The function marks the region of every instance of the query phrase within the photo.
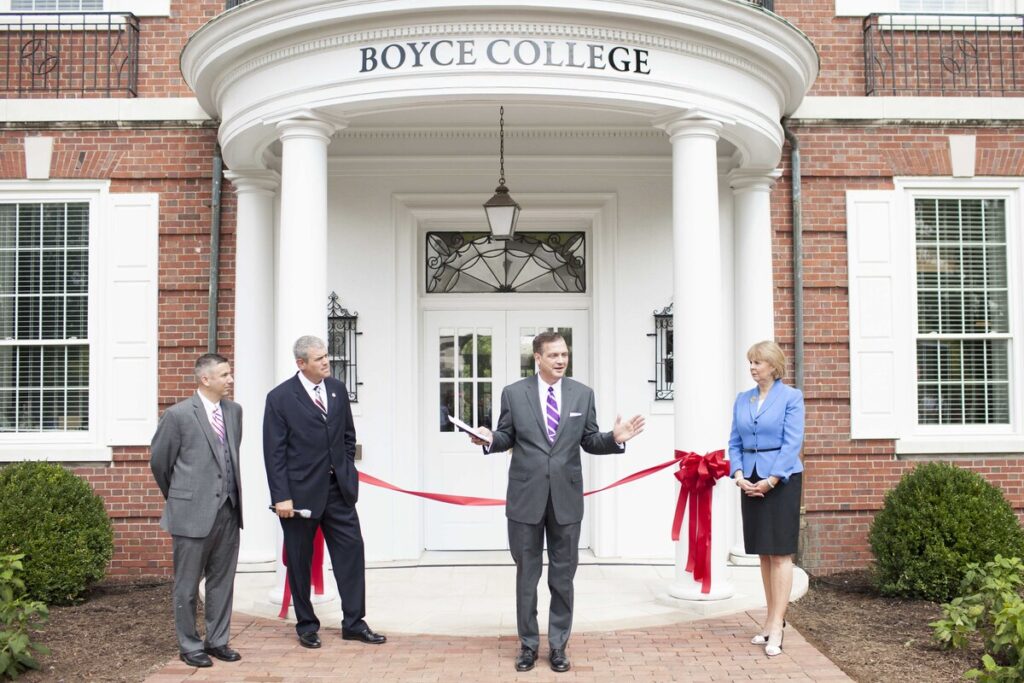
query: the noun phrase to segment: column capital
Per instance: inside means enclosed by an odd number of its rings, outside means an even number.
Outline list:
[[[275,125],[279,137],[282,141],[298,138],[309,138],[322,140],[325,144],[329,142],[332,135],[348,126],[348,122],[346,120],[310,110],[297,110],[278,116],[264,119],[264,123]]]
[[[229,180],[235,189],[236,194],[252,193],[273,195],[279,186],[280,182],[280,175],[272,170],[261,170],[225,171],[224,177]]]
[[[677,113],[654,121],[654,126],[665,131],[673,142],[681,138],[703,137],[718,140],[726,122],[722,119],[704,112],[695,110],[682,113]]]
[[[741,168],[730,171],[727,175],[727,179],[731,188],[736,192],[751,191],[769,192],[782,173],[781,169],[748,169]]]

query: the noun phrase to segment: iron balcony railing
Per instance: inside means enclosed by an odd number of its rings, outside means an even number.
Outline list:
[[[77,13],[36,13],[0,13],[0,42],[3,46],[2,58],[3,78],[1,93],[23,97],[44,97],[137,96],[139,53],[139,22],[135,15],[128,13],[85,12]]]
[[[866,95],[965,96],[997,96],[1024,95],[1024,15],[872,14],[863,19]]]

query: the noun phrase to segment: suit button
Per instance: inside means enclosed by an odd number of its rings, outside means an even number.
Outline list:
[[[550,474],[546,474],[546,479],[550,479]]]
[[[220,493],[216,493],[215,496],[216,497],[220,498],[218,497],[220,497]]]
[[[222,475],[220,475],[218,474],[217,478],[220,479],[222,479]]]

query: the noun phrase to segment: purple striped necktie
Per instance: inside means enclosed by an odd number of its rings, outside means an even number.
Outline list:
[[[320,393],[320,385],[314,385],[314,401],[316,405],[323,414],[327,416],[327,409],[321,398]]]
[[[212,412],[211,418],[211,424],[221,443],[224,444],[226,440],[226,434],[225,427],[219,406],[215,406]]]
[[[546,418],[547,434],[549,441],[553,444],[556,438],[560,417],[557,403],[555,397],[553,386],[549,386],[546,402]]]

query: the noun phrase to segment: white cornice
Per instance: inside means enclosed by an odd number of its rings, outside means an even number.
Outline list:
[[[662,130],[651,127],[624,128],[620,127],[518,127],[504,132],[506,138],[517,139],[648,139],[659,139],[667,137]],[[349,128],[336,133],[334,139],[368,140],[425,139],[498,139],[499,133],[493,128],[455,128],[434,127],[430,128]]]
[[[0,100],[0,121],[26,123],[93,122],[108,121],[112,122],[209,121],[210,117],[199,105],[195,97],[177,98],[91,98],[69,99],[12,99]]]
[[[931,122],[957,122],[1024,121],[1024,98],[1020,97],[852,97],[808,96],[790,118],[795,121],[839,121],[904,122],[910,121]]]

